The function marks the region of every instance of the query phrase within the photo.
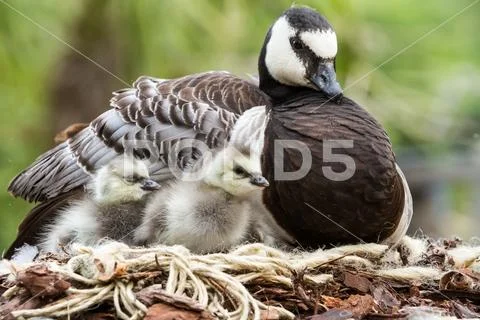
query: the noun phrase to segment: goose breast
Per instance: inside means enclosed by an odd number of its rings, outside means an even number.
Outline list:
[[[369,113],[351,100],[343,97],[339,103],[331,102],[317,94],[308,94],[298,96],[271,108],[265,134],[264,156],[262,167],[265,176],[270,182],[270,187],[264,191],[264,202],[281,226],[299,241],[301,245],[311,247],[363,241],[379,241],[385,239],[394,232],[402,215],[404,203],[404,192],[401,178],[397,172],[395,158],[390,141],[384,129]],[[275,165],[270,165],[278,161],[279,151],[275,145],[275,139],[300,141],[310,152],[312,163],[307,174],[297,180],[283,180],[275,175]],[[280,164],[285,172],[296,172],[305,160],[296,148],[285,148],[280,150],[283,154],[285,160]],[[338,173],[346,172],[346,164],[350,164],[349,159],[354,162],[354,171],[350,178],[341,180],[347,176],[331,176],[331,171]],[[345,141],[352,141],[353,147],[337,144],[338,140]],[[336,155],[342,155],[342,158],[331,158],[330,152]]]

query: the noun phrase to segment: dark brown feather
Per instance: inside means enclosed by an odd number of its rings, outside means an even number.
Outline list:
[[[395,166],[395,157],[388,137],[381,125],[364,109],[347,98],[343,98],[339,103],[330,102],[317,93],[308,93],[296,97],[271,109],[271,119],[267,125],[265,136],[264,156],[262,167],[265,176],[271,185],[264,192],[264,201],[281,226],[297,239],[302,246],[316,248],[322,245],[333,245],[343,243],[378,241],[384,239],[393,232],[402,214],[404,199],[404,191]],[[296,181],[279,181],[274,178],[274,139],[299,140],[307,145],[312,155],[312,168],[304,178]],[[323,148],[325,141],[330,139],[353,140],[355,147],[333,149],[333,154],[343,154],[353,158],[356,166],[355,174],[347,181],[333,181],[326,178],[321,169],[325,166],[331,166],[334,171],[341,172],[345,170],[345,165],[340,163],[332,163],[324,161]],[[300,167],[302,161],[300,153],[293,149],[285,149],[284,167],[286,172],[295,171]]]
[[[54,142],[57,144],[64,142],[78,133],[89,125],[88,123],[76,123],[69,126],[60,132],[56,134],[54,138]]]

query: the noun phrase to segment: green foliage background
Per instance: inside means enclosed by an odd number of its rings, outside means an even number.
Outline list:
[[[14,199],[5,191],[11,178],[31,163],[33,159],[52,145],[52,127],[59,116],[50,109],[52,79],[57,75],[61,59],[73,50],[62,42],[75,43],[75,25],[79,18],[85,17],[97,23],[80,31],[95,44],[95,35],[104,28],[109,30],[113,43],[110,54],[116,58],[113,73],[130,84],[141,74],[168,78],[208,70],[228,70],[240,75],[256,73],[256,59],[267,29],[279,14],[293,2],[285,0],[211,0],[136,0],[70,0],[64,1],[0,0],[0,137],[0,249],[6,247],[13,238],[18,223],[31,206],[20,199]],[[296,2],[316,8],[326,16],[336,29],[339,39],[338,74],[347,94],[367,107],[388,129],[398,153],[414,150],[425,156],[440,156],[456,148],[472,150],[477,147],[480,121],[480,36],[480,5],[477,1],[419,0],[306,0]],[[108,78],[116,89],[127,85],[103,71],[100,76]],[[102,92],[105,98],[98,112],[108,107],[109,92]],[[83,84],[86,90],[96,91],[96,81]],[[468,202],[460,191],[459,201]],[[100,18],[102,28],[96,27]],[[80,119],[71,119],[72,124]]]

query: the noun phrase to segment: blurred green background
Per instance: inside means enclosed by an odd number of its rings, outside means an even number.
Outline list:
[[[5,191],[11,178],[53,145],[53,135],[73,122],[88,122],[108,107],[111,91],[124,87],[143,74],[167,78],[209,70],[227,70],[242,76],[256,73],[257,56],[269,25],[293,2],[285,0],[233,0],[227,1],[155,0],[72,0],[64,1],[0,0],[0,129],[2,140],[0,150],[0,249],[5,248],[15,235],[18,223],[31,206],[20,199],[14,199]],[[337,60],[338,75],[347,95],[364,105],[386,126],[393,141],[397,156],[409,179],[416,202],[416,216],[411,232],[421,229],[431,235],[459,235],[465,237],[479,235],[480,215],[480,60],[480,5],[478,0],[453,1],[445,0],[362,0],[306,0],[296,2],[314,7],[326,16],[336,29],[339,41],[339,52]],[[82,52],[88,59],[74,50]]]

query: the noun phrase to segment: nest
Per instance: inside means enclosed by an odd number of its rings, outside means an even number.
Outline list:
[[[480,318],[480,245],[466,244],[459,240],[445,241],[405,237],[399,247],[392,249],[380,244],[362,244],[345,246],[311,252],[287,252],[259,244],[245,244],[227,253],[194,255],[182,246],[163,246],[148,248],[131,248],[119,242],[106,242],[93,248],[73,245],[64,254],[39,256],[34,262],[21,264],[4,260],[1,292],[0,318],[13,319],[17,318],[114,319],[279,319],[308,318],[314,320],[341,319],[405,319]]]

